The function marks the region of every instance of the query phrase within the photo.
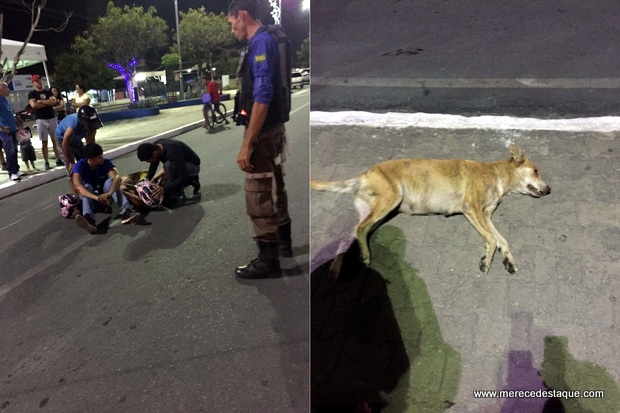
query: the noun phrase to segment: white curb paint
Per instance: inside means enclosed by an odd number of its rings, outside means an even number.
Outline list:
[[[468,117],[457,115],[417,113],[377,113],[358,111],[328,112],[311,111],[310,116],[311,127],[344,125],[349,126],[361,126],[381,128],[393,128],[398,129],[411,127],[420,128],[445,129],[468,129],[536,131],[591,132],[607,133],[620,131],[620,117],[614,116],[566,119],[549,119],[523,118],[507,116],[480,116]]]

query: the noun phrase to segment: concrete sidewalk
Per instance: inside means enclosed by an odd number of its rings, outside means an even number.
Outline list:
[[[495,130],[408,128],[402,129],[313,125],[311,129],[311,178],[323,180],[340,180],[354,177],[379,161],[405,157],[456,158],[491,161],[509,158],[506,141],[518,143],[538,167],[544,180],[553,188],[549,196],[539,199],[521,195],[509,195],[494,214],[494,224],[510,244],[520,270],[515,276],[505,272],[498,252],[488,274],[481,274],[477,267],[485,247],[481,238],[463,216],[397,216],[371,235],[372,264],[369,269],[358,265],[357,250],[348,253],[342,276],[337,282],[328,277],[328,268],[340,240],[349,235],[357,221],[352,195],[311,192],[312,310],[312,405],[315,412],[353,412],[360,402],[369,402],[374,412],[539,413],[546,411],[616,413],[620,404],[620,284],[618,211],[620,204],[617,188],[620,163],[620,133]],[[568,391],[604,390],[604,398],[551,397],[531,398],[475,398],[475,390],[537,390],[541,389]]]
[[[106,156],[112,159],[135,150],[140,143],[164,137],[173,137],[204,125],[202,110],[202,105],[196,105],[177,108],[162,109],[158,115],[140,118],[123,120],[105,123],[103,128],[98,130],[96,140],[103,148]],[[35,187],[55,179],[66,176],[66,171],[64,167],[56,167],[49,171],[44,171],[44,163],[41,151],[41,143],[37,136],[35,128],[32,141],[38,154],[35,166],[40,170],[24,176],[20,182],[10,182],[6,171],[0,172],[0,199],[18,192]],[[50,140],[48,143],[50,159],[50,165],[55,166],[55,159]],[[19,153],[18,158],[21,172],[27,171]],[[232,101],[224,102],[230,114],[232,110]]]

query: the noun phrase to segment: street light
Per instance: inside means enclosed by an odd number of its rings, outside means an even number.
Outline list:
[[[183,100],[183,80],[182,63],[181,52],[180,41],[179,24],[178,9],[178,5],[177,0],[174,0],[175,9],[176,27],[177,37],[177,41],[179,60],[179,83],[180,87],[179,100]]]

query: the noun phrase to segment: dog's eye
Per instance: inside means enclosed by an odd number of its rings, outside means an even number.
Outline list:
[[[535,168],[534,172],[537,176],[539,173],[540,172],[536,169]]]

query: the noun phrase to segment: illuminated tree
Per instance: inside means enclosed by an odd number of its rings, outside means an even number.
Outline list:
[[[168,27],[164,20],[155,16],[156,10],[152,5],[145,12],[143,7],[138,6],[119,8],[111,0],[108,4],[106,14],[100,18],[84,36],[77,36],[72,47],[77,51],[103,60],[112,68],[119,72],[124,77],[129,97],[133,103],[136,99],[131,82],[139,59],[144,57],[148,52],[165,47],[169,40],[167,35]]]

